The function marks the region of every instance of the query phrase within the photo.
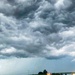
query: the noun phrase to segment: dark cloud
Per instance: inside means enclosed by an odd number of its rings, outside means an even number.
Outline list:
[[[16,9],[15,8],[14,16],[16,16],[18,18],[23,18],[35,16],[33,15],[34,13],[38,8],[39,7],[38,2],[33,2],[34,1],[32,0],[32,2],[33,3],[31,3],[28,5],[24,7],[22,4],[18,5]]]
[[[0,1],[0,56],[1,54],[0,58],[15,57],[44,57],[50,59],[58,59],[66,56],[70,56],[75,57],[75,53],[74,49],[75,41],[75,22],[74,23],[75,17],[75,11],[74,6],[75,8],[74,1],[70,0],[36,0],[2,0],[4,1]],[[69,50],[71,49],[72,51]]]

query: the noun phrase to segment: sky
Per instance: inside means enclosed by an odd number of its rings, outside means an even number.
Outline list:
[[[9,74],[16,75],[20,74],[22,75],[32,73],[39,73],[37,72],[44,70],[42,69],[46,69],[50,72],[54,72],[69,71],[75,71],[75,32],[75,1],[73,0],[0,0],[0,65],[1,71],[0,69],[0,74],[4,75]],[[16,69],[15,67],[16,65]]]

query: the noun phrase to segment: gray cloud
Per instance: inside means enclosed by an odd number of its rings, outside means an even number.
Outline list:
[[[71,0],[37,0],[4,0],[2,1],[0,0],[0,34],[0,52],[1,58],[14,57],[43,57],[51,59],[56,59],[61,58],[67,56],[75,57],[74,45],[75,43],[75,29],[74,31],[75,25],[75,21],[74,23],[75,17],[74,2]],[[72,51],[68,50],[71,49]]]

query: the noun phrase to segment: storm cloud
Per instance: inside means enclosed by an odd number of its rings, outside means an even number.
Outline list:
[[[73,0],[0,0],[0,58],[17,57],[21,58],[34,57],[42,57],[50,59],[57,59],[62,58],[68,56],[75,57],[75,1]]]

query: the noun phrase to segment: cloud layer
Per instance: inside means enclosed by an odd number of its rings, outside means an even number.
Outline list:
[[[50,59],[56,59],[61,58],[67,56],[75,57],[75,33],[74,35],[75,31],[75,1],[73,0],[0,0],[0,58],[17,57],[44,57]]]

